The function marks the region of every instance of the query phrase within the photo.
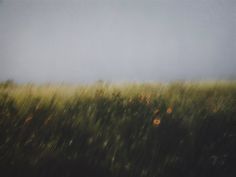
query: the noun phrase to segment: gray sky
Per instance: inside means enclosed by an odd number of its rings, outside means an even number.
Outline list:
[[[13,79],[18,82],[92,82],[100,79],[113,82],[128,81],[167,81],[179,79],[191,80],[212,79],[223,79],[236,76],[236,0],[116,0],[46,0],[1,0],[0,5],[0,80]]]

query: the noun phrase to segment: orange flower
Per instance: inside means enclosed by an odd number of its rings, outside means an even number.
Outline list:
[[[156,118],[154,119],[153,120],[153,124],[156,128],[157,127],[160,125],[161,121],[161,119],[160,118]]]
[[[174,110],[170,107],[169,107],[166,112],[169,114],[171,114],[173,111]]]

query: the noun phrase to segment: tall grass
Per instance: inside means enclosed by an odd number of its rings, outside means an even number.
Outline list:
[[[51,176],[81,176],[142,177],[181,177],[185,176],[192,177],[202,177],[221,176],[232,177],[236,175],[235,169],[236,147],[236,82],[220,82],[216,83],[183,83],[161,84],[126,84],[120,85],[98,84],[86,86],[51,85],[35,85],[31,84],[21,85],[0,84],[0,176],[38,176],[42,177]],[[158,120],[156,124],[154,120]]]

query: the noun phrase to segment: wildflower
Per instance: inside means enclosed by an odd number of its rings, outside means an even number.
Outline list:
[[[169,114],[170,114],[174,111],[173,110],[170,106],[169,109],[168,107],[166,112]]]
[[[156,127],[158,127],[159,126],[161,122],[160,118],[155,118],[153,121],[153,125]]]

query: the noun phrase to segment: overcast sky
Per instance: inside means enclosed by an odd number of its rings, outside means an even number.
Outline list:
[[[236,78],[236,0],[99,0],[6,0],[0,0],[0,80],[13,79],[18,82],[65,82],[80,83],[93,82],[99,79],[112,82],[129,81],[158,81],[183,80],[220,79]]]

